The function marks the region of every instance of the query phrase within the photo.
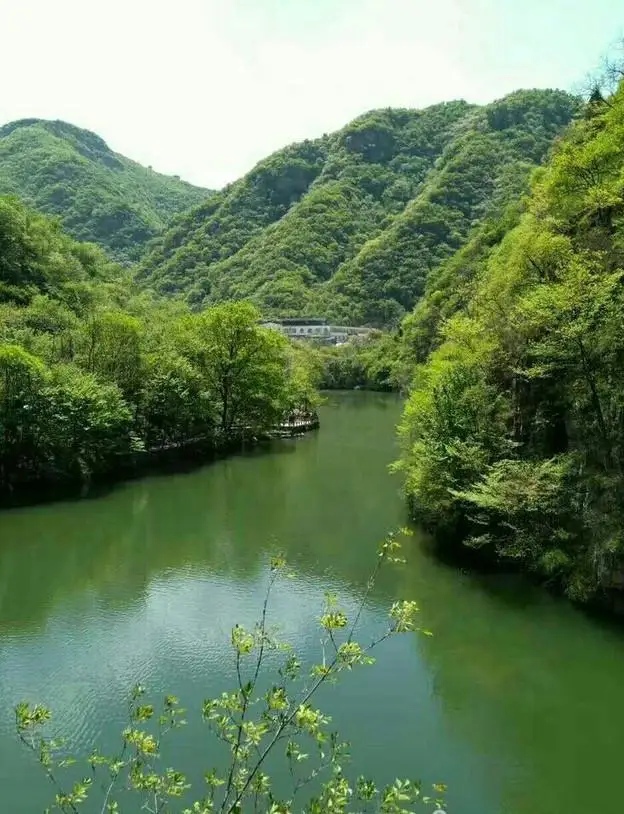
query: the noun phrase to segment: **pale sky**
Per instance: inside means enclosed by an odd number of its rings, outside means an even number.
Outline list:
[[[214,189],[242,175],[264,156],[288,143],[337,129],[359,114],[376,107],[398,106],[419,107],[456,97],[484,103],[520,87],[559,87],[574,90],[624,30],[624,2],[617,0],[168,0],[0,0],[0,124],[23,117],[59,118],[99,133],[115,151],[162,171]]]

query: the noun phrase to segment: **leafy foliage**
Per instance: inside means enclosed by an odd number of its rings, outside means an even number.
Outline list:
[[[407,491],[415,514],[445,533],[540,572],[577,599],[608,599],[609,592],[621,588],[624,565],[623,515],[624,391],[622,387],[624,292],[624,83],[609,98],[594,101],[557,148],[549,164],[535,173],[530,198],[502,219],[487,226],[463,252],[466,264],[452,261],[410,319],[404,332],[404,358],[415,357],[416,371],[401,430],[404,451],[399,466],[405,473]]]
[[[161,175],[111,151],[102,139],[90,132],[60,121],[25,119],[0,127],[0,195],[15,194],[41,212],[60,216],[65,229],[76,239],[99,243],[118,261],[129,261],[137,259],[146,243],[168,225],[174,215],[203,200],[209,192],[171,177]]]
[[[328,595],[320,618],[321,656],[315,665],[302,664],[293,648],[279,640],[270,618],[271,602],[278,578],[287,570],[284,558],[275,556],[270,564],[267,590],[260,619],[251,631],[235,624],[231,632],[231,648],[238,683],[233,689],[204,700],[200,713],[207,732],[207,760],[213,760],[220,751],[227,756],[221,768],[206,767],[203,794],[198,798],[182,771],[163,767],[162,748],[171,733],[183,728],[187,714],[177,697],[168,694],[158,706],[147,701],[144,687],[136,685],[130,697],[128,726],[123,730],[117,755],[104,755],[95,750],[86,759],[70,756],[66,742],[46,736],[52,715],[45,706],[23,702],[16,707],[16,732],[23,745],[33,752],[55,791],[54,805],[48,810],[72,814],[85,810],[115,814],[140,808],[152,814],[167,814],[178,810],[188,814],[252,812],[280,814],[297,811],[321,814],[368,810],[388,814],[403,814],[435,808],[434,814],[443,814],[441,797],[446,790],[443,784],[435,784],[429,796],[418,782],[399,779],[380,789],[371,778],[349,776],[349,747],[330,727],[330,718],[314,705],[319,690],[355,668],[372,664],[379,645],[389,638],[408,633],[432,634],[418,626],[418,607],[413,600],[395,601],[388,610],[387,624],[369,644],[360,644],[356,638],[367,598],[384,566],[401,561],[397,536],[393,533],[383,542],[365,594],[351,619],[347,617],[334,595]],[[286,765],[293,785],[289,793],[275,787],[268,772],[277,759]]]
[[[259,314],[250,303],[222,304],[195,315],[179,304],[159,300],[138,292],[129,276],[108,260],[100,248],[77,243],[63,234],[57,223],[27,209],[15,199],[0,198],[0,483],[0,492],[38,481],[83,480],[101,472],[115,472],[133,453],[171,447],[199,439],[214,447],[270,431],[294,413],[314,411],[317,373],[280,333],[259,326]]]
[[[390,391],[398,388],[393,361],[399,353],[399,340],[396,334],[374,332],[368,338],[335,346],[320,346],[316,352],[321,371],[321,389],[340,390],[361,389],[381,391]]]
[[[520,91],[486,107],[475,107],[461,101],[440,104],[423,110],[391,109],[371,111],[337,132],[315,141],[293,145],[261,162],[252,172],[184,216],[155,241],[140,266],[140,278],[159,291],[184,293],[194,305],[248,297],[267,313],[289,315],[319,312],[333,319],[354,324],[393,325],[419,300],[429,276],[471,237],[480,222],[497,215],[525,188],[528,176],[579,109],[579,101],[560,91]]]

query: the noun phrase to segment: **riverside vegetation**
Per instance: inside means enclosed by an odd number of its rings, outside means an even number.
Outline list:
[[[407,493],[415,518],[438,531],[438,536],[480,549],[485,555],[515,562],[564,590],[574,600],[616,603],[624,582],[624,478],[624,333],[624,81],[608,93],[594,92],[582,115],[557,146],[549,163],[534,174],[530,195],[508,209],[502,218],[482,224],[471,241],[429,279],[426,294],[403,324],[399,364],[417,364],[400,431],[404,449],[398,467],[405,475]]]
[[[248,303],[226,303],[192,315],[185,306],[157,299],[136,289],[129,275],[92,245],[78,243],[64,235],[56,223],[31,211],[12,198],[0,198],[0,491],[7,492],[32,483],[82,480],[118,469],[121,461],[133,452],[183,444],[199,437],[217,447],[236,437],[266,432],[295,411],[311,409],[316,399],[315,372],[306,357],[280,334],[258,326],[258,312]]]

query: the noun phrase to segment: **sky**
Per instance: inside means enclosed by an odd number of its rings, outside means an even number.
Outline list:
[[[112,149],[166,174],[175,174],[204,187],[217,188],[242,176],[261,158],[289,143],[339,129],[356,116],[375,107],[419,107],[460,97],[481,104],[521,87],[555,87],[576,90],[624,31],[624,4],[617,0],[279,0],[0,0],[0,124],[26,117],[62,119],[99,133]]]

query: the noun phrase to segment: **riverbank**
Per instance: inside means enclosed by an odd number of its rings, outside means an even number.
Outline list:
[[[563,583],[554,576],[548,579],[536,569],[527,569],[524,564],[515,559],[493,554],[491,550],[465,545],[461,532],[456,530],[443,533],[436,527],[422,522],[413,516],[408,500],[409,525],[418,530],[419,534],[426,535],[426,545],[431,556],[448,567],[460,572],[469,572],[482,579],[497,579],[503,576],[511,576],[521,580],[533,588],[558,601],[562,601],[585,614],[618,626],[624,621],[624,574],[615,571],[610,582],[601,591],[586,598],[572,597],[566,593]]]
[[[197,437],[148,449],[138,450],[118,455],[107,469],[84,476],[77,474],[72,477],[66,474],[62,478],[26,481],[0,492],[0,509],[21,506],[29,506],[61,499],[102,495],[117,483],[133,480],[153,474],[172,474],[176,472],[191,471],[204,465],[252,447],[268,446],[275,440],[299,437],[319,429],[320,425],[318,414],[314,412],[306,415],[298,415],[269,431],[261,432],[242,429],[225,437],[219,434]]]

